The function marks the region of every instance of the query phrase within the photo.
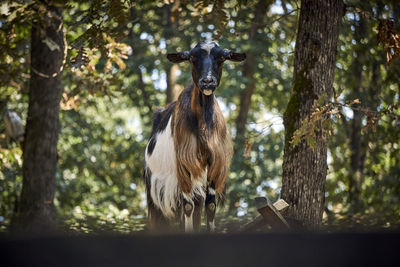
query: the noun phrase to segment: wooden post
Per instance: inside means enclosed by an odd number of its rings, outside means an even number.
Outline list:
[[[268,198],[262,197],[257,197],[256,199],[255,197],[256,205],[257,209],[264,219],[273,229],[290,229],[289,225],[280,213],[271,203]]]
[[[258,216],[255,219],[243,226],[240,230],[242,232],[249,232],[254,231],[268,224],[274,229],[289,229],[290,227],[289,225],[280,213],[282,211],[288,208],[288,203],[282,199],[280,199],[271,205],[269,199],[262,197],[255,198],[257,210],[262,214]]]

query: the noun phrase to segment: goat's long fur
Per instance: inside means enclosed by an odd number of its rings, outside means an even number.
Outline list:
[[[149,214],[151,218],[150,205],[154,204],[167,218],[173,218],[176,213],[181,197],[190,202],[197,198],[205,198],[206,185],[212,185],[219,198],[223,198],[227,173],[232,155],[232,146],[230,137],[226,127],[224,118],[214,95],[204,96],[196,86],[192,84],[183,91],[176,102],[169,105],[165,108],[157,111],[154,118],[153,129],[150,140],[146,148],[146,166],[144,174],[148,194]]]
[[[232,153],[232,148],[230,139],[222,113],[216,100],[214,95],[208,96],[202,95],[197,87],[191,86],[180,95],[174,115],[173,119],[174,123],[173,129],[176,131],[173,136],[174,138],[177,163],[177,176],[179,186],[183,193],[189,193],[191,189],[191,183],[195,180],[199,179],[208,166],[207,182],[214,185],[216,191],[222,196]]]

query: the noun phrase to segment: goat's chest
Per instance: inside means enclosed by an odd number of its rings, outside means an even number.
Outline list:
[[[199,131],[199,135],[196,139],[197,145],[197,153],[200,161],[204,164],[209,164],[212,156],[213,152],[210,148],[210,133],[204,128]]]
[[[221,142],[220,137],[211,130],[200,124],[197,133],[191,132],[184,132],[176,130],[172,130],[171,118],[164,131],[156,133],[150,140],[147,146],[145,155],[147,168],[148,166],[152,173],[163,175],[167,174],[175,176],[177,172],[176,169],[176,163],[183,162],[188,166],[194,164],[198,170],[202,169],[204,171],[218,156],[217,151],[219,150],[213,148]]]

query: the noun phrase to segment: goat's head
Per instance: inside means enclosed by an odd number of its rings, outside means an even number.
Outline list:
[[[194,82],[204,95],[211,95],[219,84],[220,82],[222,71],[222,67],[225,60],[229,60],[239,62],[245,60],[247,54],[243,53],[236,53],[228,50],[222,49],[214,42],[199,42],[194,48],[189,51],[168,54],[167,57],[172,63],[179,63],[185,61],[190,61],[192,65],[192,77]]]

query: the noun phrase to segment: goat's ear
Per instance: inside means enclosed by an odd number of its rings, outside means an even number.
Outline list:
[[[244,53],[238,53],[227,50],[224,51],[224,56],[226,60],[232,60],[230,61],[240,62],[245,60],[246,58],[246,54]]]
[[[167,54],[167,57],[170,62],[175,63],[179,63],[184,61],[189,60],[189,52],[187,51],[183,52],[177,53],[171,53]]]

